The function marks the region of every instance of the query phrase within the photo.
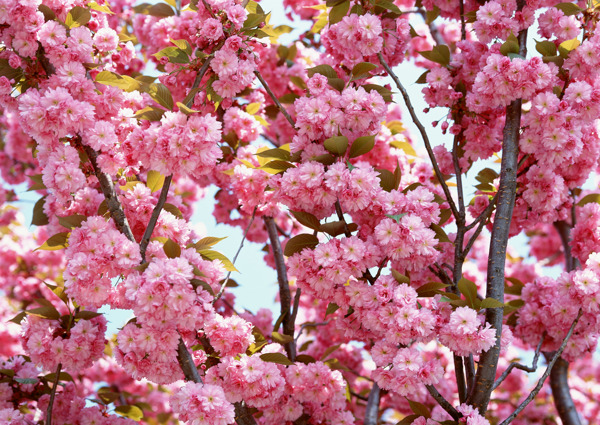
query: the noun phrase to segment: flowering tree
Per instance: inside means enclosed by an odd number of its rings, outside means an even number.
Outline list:
[[[272,22],[265,6],[249,0],[176,0],[134,5],[134,0],[0,0],[0,91],[1,173],[6,184],[0,190],[0,356],[0,423],[5,424],[222,424],[468,424],[599,423],[600,364],[592,359],[600,329],[600,196],[593,191],[600,150],[597,119],[600,114],[600,11],[595,0],[564,3],[548,0],[421,0],[284,0],[291,19],[308,21],[311,28],[286,45],[278,40],[293,28]],[[243,229],[243,240],[265,244],[265,261],[277,271],[280,313],[239,311],[230,288],[235,264],[217,251],[219,238],[198,235],[190,222],[195,203],[210,185],[216,185],[214,215],[218,222]],[[423,68],[422,93],[436,118],[414,110],[401,69],[407,61]],[[41,195],[33,210],[32,233],[11,203],[18,199],[12,187],[24,184]],[[107,320],[99,308],[130,309],[135,316],[115,336],[105,335]],[[432,143],[422,121],[442,117],[440,127],[451,143]],[[410,135],[396,102],[403,103],[418,132]],[[510,237],[525,234],[529,243],[508,247]],[[536,374],[542,356],[547,366]],[[530,349],[530,362],[519,360]]]

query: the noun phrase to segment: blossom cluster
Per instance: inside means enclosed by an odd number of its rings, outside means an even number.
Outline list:
[[[522,291],[522,298],[525,304],[519,311],[519,320],[515,330],[517,336],[532,346],[536,346],[544,335],[542,350],[549,352],[557,350],[568,332],[580,309],[582,310],[582,315],[563,353],[563,357],[568,361],[575,359],[586,353],[595,349],[600,332],[600,322],[598,314],[600,310],[600,254],[593,253],[588,257],[584,268],[562,274],[556,279],[541,277],[532,282],[526,284]]]
[[[447,346],[456,354],[462,356],[466,356],[470,354],[479,354],[488,350],[496,343],[496,332],[489,323],[485,323],[482,317],[478,315],[476,311],[469,307],[459,307],[450,314],[447,325],[443,327],[438,335],[440,342]]]
[[[81,223],[80,227],[72,229],[65,254],[67,265],[64,274],[66,291],[78,304],[93,308],[98,308],[108,302],[113,289],[111,279],[118,276],[139,264],[141,260],[138,244],[128,240],[122,233],[117,230],[112,221],[99,216],[94,216]]]
[[[222,387],[215,385],[188,382],[182,387],[177,390],[170,398],[170,404],[174,412],[179,415],[179,419],[188,423],[195,425],[226,425],[230,424],[234,421],[235,415],[233,406],[226,398]]]
[[[140,162],[145,166],[166,175],[172,174],[173,170],[178,170],[179,175],[188,175],[201,176],[210,173],[214,168],[218,159],[222,158],[222,153],[217,144],[221,139],[221,123],[212,115],[197,115],[187,116],[181,112],[166,112],[159,122],[154,122],[147,128],[138,127],[128,135],[123,147],[130,152],[131,160],[135,163]]]
[[[65,370],[80,371],[90,366],[103,355],[105,341],[106,319],[101,315],[88,320],[80,319],[69,329],[64,329],[59,320],[52,320],[29,315],[23,323],[23,331],[22,342],[33,362],[40,365],[46,370],[56,370],[58,363],[62,364]]]

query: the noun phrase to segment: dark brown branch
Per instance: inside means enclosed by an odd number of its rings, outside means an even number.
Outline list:
[[[287,120],[293,128],[295,128],[295,124],[293,120],[287,111],[282,105],[272,91],[258,70],[256,69],[255,74],[277,107]]]
[[[450,192],[437,163],[429,138],[424,127],[417,116],[407,91],[406,90],[398,78],[389,66],[381,53],[378,53],[378,57],[380,62],[393,80],[400,91],[410,115],[414,123],[417,127],[423,140],[437,178],[442,188],[455,218],[459,217],[459,213]]]
[[[566,425],[580,425],[581,421],[578,414],[570,393],[568,378],[568,373],[569,363],[560,356],[556,361],[556,362],[550,374],[550,384],[554,400],[555,406],[563,424]],[[551,357],[551,354],[545,352],[546,357]]]
[[[550,384],[556,409],[564,425],[580,425],[581,422],[570,393],[570,389],[568,381],[568,373],[569,363],[561,357],[557,361],[550,375]],[[579,266],[577,259],[572,256],[570,244],[570,232],[571,228],[567,222],[561,220],[553,223],[561,239],[562,244],[565,257],[565,263],[566,271],[570,272]],[[575,222],[575,213],[573,206],[572,215],[572,221]],[[553,355],[549,353],[544,353],[547,359]]]
[[[452,405],[452,404],[445,399],[437,390],[433,385],[427,385],[426,387],[431,396],[435,399],[442,408],[455,420],[459,420],[462,416]]]
[[[466,26],[465,15],[464,4],[464,0],[460,0],[460,11],[461,31],[461,40],[466,40]]]
[[[225,40],[221,40],[215,47],[214,51],[211,55],[206,58],[202,66],[198,72],[191,88],[191,92],[197,88],[198,88],[200,83],[208,69],[210,63],[214,56],[214,52],[218,51],[224,44]],[[187,108],[191,108],[194,102],[195,94],[193,94],[190,99],[186,103]]]
[[[506,111],[506,120],[503,133],[502,155],[500,179],[498,194],[498,203],[492,230],[487,269],[486,296],[504,303],[505,269],[506,253],[517,188],[518,150],[521,116],[521,98],[511,102]],[[484,415],[490,399],[499,357],[503,315],[503,308],[487,308],[486,313],[486,322],[490,323],[496,332],[496,344],[487,351],[481,354],[473,392],[467,402],[478,409]],[[525,48],[527,29],[519,33],[520,52],[525,56]],[[518,4],[523,8],[523,1]]]
[[[380,389],[376,383],[374,383],[369,395],[366,408],[365,415],[364,425],[378,425],[379,410],[380,398],[381,393]]]
[[[46,417],[46,425],[51,425],[52,421],[52,413],[56,392],[60,378],[61,369],[63,364],[59,363],[56,371],[56,375],[50,395],[49,403],[47,408]]]
[[[535,372],[537,369],[537,364],[541,350],[545,335],[545,332],[541,338],[536,349],[532,363],[531,367],[521,364],[517,362],[512,362],[502,374],[494,383],[492,390],[498,387],[508,376],[514,368],[525,371],[529,373]]]
[[[506,425],[510,424],[523,409],[534,399],[541,389],[546,379],[550,374],[554,365],[560,357],[566,346],[568,341],[572,335],[575,328],[583,312],[581,309],[580,309],[565,338],[558,350],[554,353],[543,375],[538,381],[536,386],[527,397],[508,418],[507,418],[499,425]]]
[[[453,358],[455,370],[455,376],[457,384],[457,389],[459,397],[459,401],[461,404],[466,402],[467,396],[467,385],[464,370],[463,357],[453,354]]]
[[[177,351],[177,355],[178,361],[181,367],[184,374],[186,380],[197,383],[202,383],[202,380],[199,374],[194,362],[191,354],[188,350],[182,338],[180,337],[178,346]]]
[[[100,184],[100,186],[106,200],[108,209],[119,231],[125,235],[129,240],[135,243],[136,242],[126,217],[125,213],[117,196],[115,188],[111,177],[100,169],[97,162],[98,154],[94,149],[86,145],[82,145],[86,153],[89,158]]]
[[[264,216],[263,219],[268,232],[275,261],[278,278],[280,301],[280,310],[283,317],[282,323],[283,329],[283,334],[293,338],[295,330],[291,312],[291,296],[284,257],[274,219],[268,216]],[[290,360],[294,361],[296,356],[296,350],[295,343],[293,340],[283,345]]]
[[[154,208],[149,221],[142,238],[140,244],[140,252],[142,259],[142,264],[146,263],[146,251],[152,235],[163,207],[166,201],[171,182],[172,183],[173,173],[165,178],[156,206]]]

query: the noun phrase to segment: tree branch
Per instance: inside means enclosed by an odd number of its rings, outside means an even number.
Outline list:
[[[366,407],[364,425],[378,425],[379,410],[380,398],[381,393],[380,389],[377,384],[378,383],[373,383],[373,386],[368,398]]]
[[[462,416],[452,405],[452,404],[445,399],[437,390],[433,385],[426,385],[427,390],[430,394],[438,403],[453,419],[458,421]]]
[[[98,179],[102,191],[107,202],[108,209],[113,219],[118,230],[123,234],[131,241],[135,243],[136,242],[126,217],[125,213],[117,196],[115,188],[111,177],[100,169],[97,162],[98,154],[94,149],[84,144],[82,145],[89,158],[94,170],[95,174]]]
[[[52,415],[53,405],[55,398],[57,387],[60,379],[60,375],[62,367],[62,363],[59,363],[56,371],[56,375],[50,395],[49,403],[47,408],[46,417],[46,425],[51,425],[52,421]]]
[[[293,120],[287,111],[282,105],[272,91],[258,70],[256,69],[255,74],[277,107],[287,120],[293,128],[295,128],[295,124]]]
[[[295,328],[291,312],[291,296],[284,257],[274,219],[268,216],[264,216],[263,219],[268,232],[275,261],[278,278],[280,301],[280,310],[283,317],[282,323],[284,335],[294,337]],[[296,350],[295,343],[293,340],[283,345],[290,360],[294,361],[296,356]]]
[[[503,133],[502,155],[500,179],[498,194],[498,203],[492,230],[487,271],[486,296],[504,303],[505,269],[506,253],[517,188],[518,152],[518,147],[521,117],[521,98],[511,102],[506,111],[506,120]],[[473,391],[467,402],[478,409],[482,415],[485,414],[491,395],[495,377],[500,350],[500,346],[503,316],[503,308],[487,308],[486,313],[486,322],[490,323],[496,332],[496,344],[487,351],[481,354]],[[526,29],[519,33],[520,52],[525,56],[525,46],[527,33]],[[523,4],[521,0],[519,4],[521,9]]]
[[[159,216],[166,201],[171,182],[172,183],[173,173],[165,178],[161,192],[156,205],[153,210],[152,214],[144,233],[140,243],[140,252],[142,259],[142,264],[146,263],[146,250],[151,238],[153,232],[157,223]]]
[[[203,383],[201,378],[196,367],[191,354],[187,348],[181,336],[180,337],[179,342],[177,350],[177,355],[178,361],[184,374],[186,380],[191,381],[197,383]]]
[[[544,373],[533,390],[528,396],[509,417],[504,420],[500,425],[509,425],[516,417],[535,397],[541,389],[546,379],[550,374],[554,365],[560,357],[566,346],[583,312],[581,309],[580,309],[565,338],[560,347],[552,357]]]
[[[398,78],[389,66],[381,53],[378,53],[379,61],[386,70],[397,86],[401,93],[410,115],[414,123],[417,127],[421,135],[437,178],[440,183],[455,218],[459,217],[459,213],[450,192],[437,163],[431,144],[424,127],[417,116],[409,96],[406,90]]]
[[[532,366],[530,367],[521,364],[517,362],[512,362],[502,374],[494,383],[492,390],[496,389],[508,376],[514,368],[520,369],[529,373],[535,372],[537,369],[537,364],[539,357],[542,345],[545,337],[545,332],[541,338],[536,349],[532,363]]]

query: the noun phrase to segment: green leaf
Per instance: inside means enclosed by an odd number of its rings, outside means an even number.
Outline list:
[[[196,288],[201,287],[209,293],[210,293],[214,298],[215,294],[211,286],[205,281],[198,279],[193,278],[190,282],[194,289],[198,289]]]
[[[573,38],[575,39],[568,40],[561,43],[560,44],[558,49],[561,56],[562,57],[566,59],[571,51],[577,48],[581,43],[577,38]]]
[[[137,13],[149,15],[159,17],[165,17],[174,16],[175,14],[174,10],[168,5],[164,3],[158,3],[153,5],[146,3],[144,3],[134,7],[133,10]]]
[[[51,237],[39,247],[33,251],[40,250],[58,250],[63,249],[67,247],[67,243],[69,232],[62,232],[57,234],[56,234]]]
[[[399,214],[392,215],[390,214],[386,214],[385,216],[399,223],[400,219],[406,215],[408,213],[401,213]]]
[[[291,156],[290,152],[284,149],[278,148],[272,148],[274,149],[269,149],[258,153],[255,155],[264,158],[274,158],[279,159],[285,161],[290,161],[291,157]]]
[[[320,231],[324,232],[334,237],[345,233],[347,229],[351,233],[358,229],[358,225],[355,223],[346,223],[340,220],[335,222],[325,223],[320,225]]]
[[[475,283],[470,280],[463,277],[459,280],[458,284],[458,288],[460,292],[464,295],[468,303],[471,308],[475,308],[478,300],[477,293],[477,287]]]
[[[284,354],[278,353],[268,353],[264,354],[261,354],[260,357],[263,361],[268,362],[280,364],[288,366],[294,365],[294,363],[287,358]]]
[[[192,115],[192,114],[200,112],[201,111],[191,109],[184,104],[180,102],[176,102],[176,104],[178,107],[179,111],[187,115]]]
[[[75,315],[75,319],[78,319],[89,320],[102,315],[103,314],[99,312],[85,311],[80,311]]]
[[[136,90],[140,90],[142,87],[142,83],[128,76],[122,76],[116,73],[108,71],[102,71],[98,73],[95,79],[96,82],[101,84],[113,86],[120,88],[126,92],[130,92]]]
[[[86,8],[80,6],[76,6],[71,9],[66,18],[65,23],[68,28],[73,28],[85,25],[90,21],[91,15],[90,11]]]
[[[430,418],[431,417],[431,413],[428,407],[421,403],[411,400],[407,398],[407,400],[409,403],[411,410],[417,415],[422,416],[426,418]]]
[[[223,238],[215,237],[208,236],[201,239],[192,246],[197,250],[202,250],[207,249],[215,245],[219,242],[227,238],[228,237],[221,237]]]
[[[14,380],[15,381],[22,384],[34,384],[38,383],[38,379],[36,378],[22,378],[16,377],[18,378],[13,378]]]
[[[232,271],[239,272],[234,265],[226,256],[219,252],[205,249],[198,252],[206,259],[211,260],[218,260],[222,262],[224,267],[228,271]]]
[[[353,68],[351,72],[353,79],[358,79],[363,78],[370,77],[370,71],[377,69],[378,67],[377,65],[367,62],[363,62],[356,64]]]
[[[505,305],[501,302],[493,298],[488,297],[481,301],[480,308],[503,308]]]
[[[374,148],[375,136],[365,136],[357,138],[352,144],[350,148],[349,154],[349,158],[354,158],[367,153]]]
[[[451,209],[447,208],[446,209],[442,209],[440,212],[440,219],[438,225],[442,226],[443,225],[449,220],[452,215]]]
[[[243,25],[242,30],[245,30],[253,28],[258,26],[262,23],[265,22],[266,15],[263,13],[249,13]]]
[[[350,8],[350,1],[346,0],[333,6],[329,14],[329,26],[333,25],[341,21],[347,14]]]
[[[273,341],[279,343],[283,345],[294,341],[294,338],[291,336],[282,334],[278,332],[274,331],[273,331],[271,335]]]
[[[126,417],[135,421],[140,421],[143,417],[143,411],[139,407],[132,405],[122,405],[115,407],[114,412],[124,417]]]
[[[315,361],[317,360],[313,357],[309,355],[303,354],[301,354],[296,356],[296,361],[305,364],[309,364],[317,362]],[[311,342],[313,341],[308,341]]]
[[[439,16],[441,11],[439,7],[435,6],[434,6],[433,10],[430,10],[426,11],[426,18],[425,20],[427,25],[429,25]]]
[[[402,13],[401,11],[393,2],[384,0],[381,0],[376,2],[376,6],[379,7],[386,9],[398,15],[401,15]]]
[[[163,245],[163,249],[168,258],[177,258],[181,256],[181,247],[175,242],[172,239],[168,239]]]
[[[393,102],[392,95],[393,94],[391,90],[390,90],[385,87],[375,84],[365,84],[361,86],[368,92],[370,92],[374,90],[380,94],[384,100],[384,101],[389,103]]]
[[[330,138],[329,138],[324,141],[324,146],[326,150],[335,155],[342,156],[346,151],[348,147],[348,138],[345,136],[335,136]]]
[[[318,245],[319,241],[317,237],[313,235],[309,234],[299,234],[289,240],[286,244],[284,251],[284,255],[289,257],[296,253],[301,252],[304,248],[314,249]]]
[[[334,313],[340,308],[336,303],[330,302],[327,307],[325,315],[326,318],[329,315]]]
[[[154,170],[150,170],[147,174],[147,179],[146,186],[152,191],[150,192],[155,192],[159,190],[163,187],[165,178],[162,174]]]
[[[328,78],[328,85],[335,89],[341,93],[344,89],[346,84],[344,80],[340,78]]]
[[[309,77],[311,77],[315,74],[318,73],[325,76],[329,78],[338,78],[338,76],[335,70],[329,65],[318,65],[318,66],[311,68],[310,68],[306,70]]]
[[[190,58],[187,52],[179,47],[173,46],[169,46],[152,55],[159,59],[163,57],[167,57],[170,63],[174,63],[183,64],[187,64],[190,62]]]
[[[32,175],[28,177],[32,180],[32,184],[27,190],[27,191],[31,191],[47,189],[42,180],[42,174],[38,174],[36,175]]]
[[[299,222],[303,225],[311,229],[319,231],[320,227],[320,221],[313,215],[309,213],[301,211],[295,211],[289,210],[296,219]]]
[[[324,361],[327,357],[338,349],[342,344],[341,343],[330,347],[326,349],[322,356],[321,355],[320,361]]]
[[[447,45],[438,45],[430,51],[421,51],[418,53],[427,59],[433,62],[440,64],[444,66],[448,66],[450,62],[450,51]]]
[[[394,269],[391,269],[391,272],[393,277],[398,283],[403,284],[409,284],[410,282],[410,278]]]
[[[34,206],[33,211],[32,220],[31,225],[41,226],[49,224],[49,220],[47,216],[43,210],[46,198],[46,195],[37,201]]]
[[[9,320],[7,321],[9,322],[16,323],[14,324],[20,325],[21,321],[25,318],[27,314],[23,311],[19,313],[16,316]]]
[[[184,51],[187,55],[191,55],[192,53],[192,48],[188,42],[184,39],[176,40],[170,39],[171,42],[180,49]]]
[[[114,12],[106,5],[101,5],[94,1],[88,3],[88,5],[92,11],[93,10],[109,14],[114,15]]]
[[[579,8],[576,4],[568,2],[564,2],[566,3],[560,3],[554,6],[556,8],[560,10],[567,16],[575,15],[583,11],[584,9]]]
[[[420,417],[420,415],[418,415],[412,414],[414,415],[409,415],[405,417],[400,421],[395,424],[397,425],[411,425],[414,421]]]
[[[553,42],[545,40],[544,41],[540,41],[536,42],[536,50],[541,54],[544,56],[548,56],[551,57],[556,55],[557,54],[557,50],[556,46]]]
[[[27,315],[31,315],[43,318],[54,320],[58,320],[61,316],[59,312],[53,307],[47,306],[36,308],[29,310],[24,311]]]
[[[519,43],[517,38],[511,33],[511,35],[507,38],[506,42],[503,43],[500,48],[500,53],[506,56],[507,56],[512,53],[515,54],[519,54]]]
[[[506,280],[505,284],[505,293],[507,294],[520,296],[522,292],[524,285],[519,279],[512,277],[508,277],[504,279]],[[507,285],[507,281],[513,284],[512,286]]]
[[[395,174],[385,169],[377,169],[376,171],[379,173],[380,185],[385,191],[390,192],[393,190],[397,189]]]
[[[174,106],[174,102],[171,93],[167,87],[162,84],[158,83],[152,83],[148,88],[147,92],[151,97],[155,101],[169,110],[172,110]]]
[[[418,297],[432,297],[439,293],[443,289],[447,288],[450,285],[439,282],[429,282],[419,287],[417,290]]]
[[[427,82],[427,76],[430,71],[429,69],[422,74],[420,76],[416,81],[415,83],[420,84],[426,84]]]
[[[430,227],[435,233],[436,237],[440,243],[445,242],[451,242],[444,230],[438,225],[434,223],[433,222],[430,226]]]
[[[147,107],[137,111],[134,117],[139,120],[160,121],[162,117],[165,112],[163,109],[154,107]]]
[[[600,204],[600,194],[593,193],[595,194],[589,194],[587,195],[577,202],[576,206],[583,206],[589,203],[596,203]]]
[[[183,215],[179,208],[174,205],[170,203],[165,203],[163,206],[163,210],[168,212],[172,214],[179,219],[183,219]]]
[[[87,217],[84,215],[75,214],[70,216],[64,217],[58,217],[58,220],[61,225],[69,230],[80,227],[82,222],[87,220]]]
[[[417,189],[417,188],[422,186],[422,184],[418,182],[416,182],[411,184],[402,190],[403,193],[406,194],[411,191]]]

